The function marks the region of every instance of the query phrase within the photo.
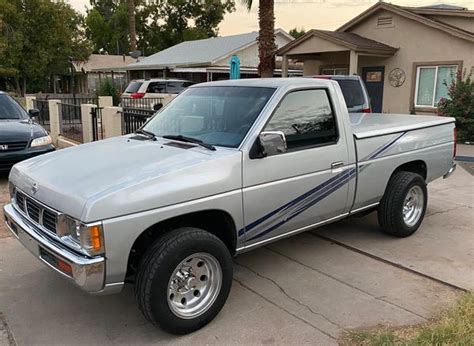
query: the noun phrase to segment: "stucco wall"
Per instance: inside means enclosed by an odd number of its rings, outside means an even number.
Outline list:
[[[394,14],[386,11],[379,11],[370,18],[354,27],[350,31],[358,34],[384,43],[394,47],[400,47],[399,51],[392,57],[385,59],[369,57],[359,57],[359,74],[363,66],[385,66],[383,112],[393,112],[408,113],[411,108],[411,95],[416,72],[414,66],[414,62],[436,62],[463,61],[463,68],[470,70],[474,65],[474,44],[470,42],[412,20]],[[401,87],[395,88],[390,85],[388,79],[390,71],[395,68],[402,68],[406,73],[406,81]],[[394,22],[394,28],[376,28],[376,21],[379,16],[393,16]]]

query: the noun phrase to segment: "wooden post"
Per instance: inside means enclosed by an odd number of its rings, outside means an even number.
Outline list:
[[[349,71],[349,75],[357,74],[358,64],[358,55],[355,51],[351,50],[350,51],[350,56]]]

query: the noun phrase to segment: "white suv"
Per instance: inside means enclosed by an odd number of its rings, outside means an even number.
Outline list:
[[[122,95],[122,106],[136,108],[143,108],[156,109],[157,104],[162,104],[159,107],[166,105],[183,90],[195,83],[187,80],[175,79],[140,79],[131,81]]]

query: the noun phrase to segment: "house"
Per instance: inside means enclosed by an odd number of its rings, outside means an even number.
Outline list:
[[[457,71],[472,71],[474,64],[474,11],[455,6],[441,5],[422,7],[405,7],[379,2],[334,31],[311,30],[303,36],[276,51],[283,59],[283,76],[287,75],[288,61],[298,61],[303,63],[303,75],[328,74],[360,74],[366,83],[371,100],[373,112],[414,113],[418,114],[435,113],[438,101],[447,95],[447,88],[444,83],[449,83]]]
[[[240,58],[241,70],[241,78],[258,77],[258,54],[257,31],[243,34],[183,42],[145,58],[139,62],[134,63],[127,66],[131,79],[164,77],[181,78],[199,82],[224,79],[229,79],[229,61],[234,54]],[[277,47],[282,47],[292,41],[293,37],[281,29],[276,29],[275,34]],[[277,68],[274,72],[276,76],[281,75],[281,71],[278,67],[282,59],[277,59]],[[289,70],[291,74],[302,75],[302,70]]]
[[[127,85],[127,73],[125,67],[137,60],[129,56],[121,55],[95,54],[91,54],[87,61],[81,63],[77,62],[74,64],[75,68],[75,86],[76,92],[87,94],[95,93],[98,89],[103,79],[109,78],[119,90],[123,90]]]

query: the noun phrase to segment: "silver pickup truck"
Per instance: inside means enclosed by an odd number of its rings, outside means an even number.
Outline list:
[[[11,203],[4,207],[6,223],[18,240],[38,259],[87,292],[102,294],[119,292],[126,282],[133,283],[138,306],[148,320],[172,333],[184,334],[198,329],[212,320],[222,308],[231,289],[233,270],[232,257],[270,242],[363,212],[377,211],[381,230],[394,237],[408,237],[420,227],[427,205],[427,184],[442,176],[446,177],[454,171],[455,131],[454,119],[431,116],[348,114],[342,93],[336,81],[292,78],[212,82],[192,86],[161,110],[136,133],[62,150],[25,161],[14,166],[10,174]]]

